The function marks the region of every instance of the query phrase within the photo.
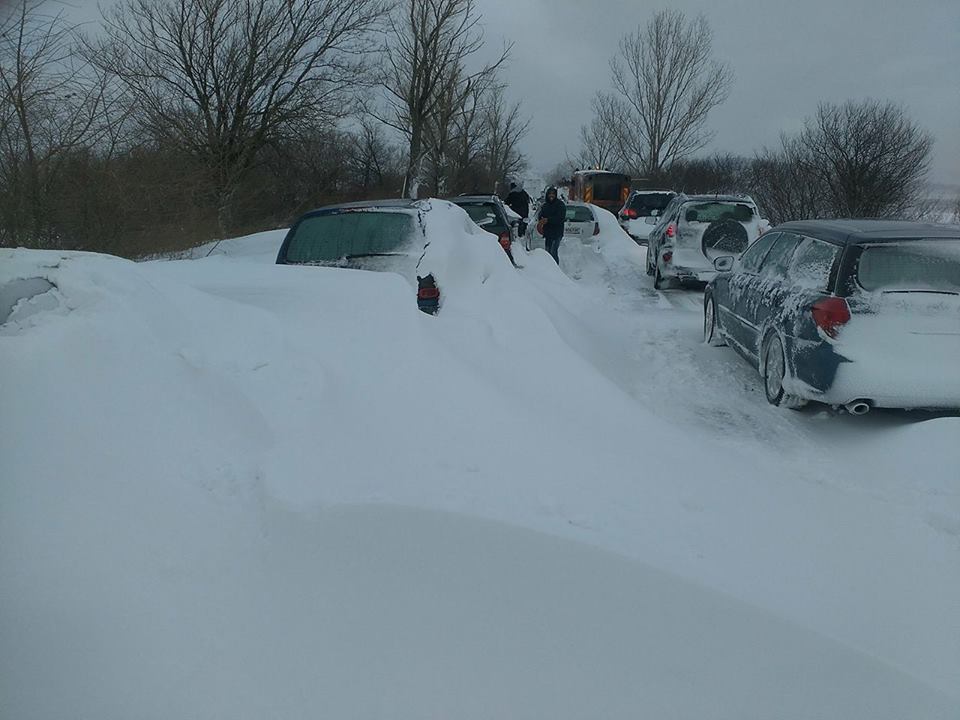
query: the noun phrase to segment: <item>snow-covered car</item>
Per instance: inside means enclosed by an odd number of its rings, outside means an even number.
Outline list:
[[[446,200],[379,200],[327,206],[305,214],[290,228],[280,248],[276,262],[280,265],[321,265],[397,273],[415,285],[419,309],[434,315],[441,306],[442,272],[449,264],[450,243],[471,243],[495,240],[496,236],[481,229],[462,209]],[[435,238],[443,238],[442,243],[430,243]]]
[[[712,345],[730,344],[760,371],[769,403],[798,408],[810,400],[847,408],[852,414],[864,414],[874,407],[915,408],[960,408],[960,227],[900,221],[837,220],[786,223],[769,231],[736,261],[729,255],[714,261],[720,273],[706,288],[704,303],[704,339]]]
[[[658,222],[659,218],[676,195],[672,190],[651,190],[633,191],[619,212],[618,217],[621,226],[637,243],[646,244],[652,231]]]
[[[671,282],[707,282],[715,276],[714,259],[723,256],[739,257],[768,227],[753,199],[744,195],[689,195],[680,194],[673,199],[650,234],[647,248],[646,271],[655,278],[654,286],[658,289]]]
[[[455,204],[464,209],[473,221],[482,229],[497,236],[501,246],[513,262],[512,244],[517,238],[519,225],[521,217],[508,208],[497,195],[471,195],[449,198],[448,201]]]
[[[586,203],[576,202],[566,203],[566,215],[564,227],[564,237],[578,239],[587,243],[592,242],[593,238],[600,233],[600,226],[595,213],[599,209]]]

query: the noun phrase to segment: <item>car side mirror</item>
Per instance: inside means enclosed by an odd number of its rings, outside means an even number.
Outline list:
[[[736,259],[732,256],[722,256],[714,259],[714,268],[719,272],[730,272],[733,268]]]

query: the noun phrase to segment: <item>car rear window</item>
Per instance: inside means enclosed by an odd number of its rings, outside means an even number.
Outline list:
[[[496,234],[506,231],[507,229],[500,217],[496,207],[493,203],[466,203],[460,205],[467,213],[474,222],[476,224],[489,232]]]
[[[755,214],[750,206],[742,203],[722,202],[705,202],[703,203],[690,203],[684,206],[681,216],[684,221],[688,223],[694,222],[709,223],[721,220],[730,219],[740,222],[748,222],[753,220]]]
[[[823,241],[805,237],[800,243],[793,255],[788,271],[788,277],[801,287],[827,291],[833,266],[841,251],[840,247]]]
[[[863,249],[856,271],[859,284],[868,291],[906,291],[910,290],[960,292],[960,240],[923,240],[870,246]]]
[[[566,211],[566,221],[579,223],[584,222],[595,222],[594,217],[590,208],[583,206],[574,206],[568,205]]]
[[[601,178],[597,177],[589,182],[593,189],[593,200],[611,201],[620,200],[622,191],[625,184],[621,178]]]
[[[414,220],[411,214],[400,212],[362,210],[352,210],[308,217],[299,222],[287,246],[285,260],[289,263],[312,263],[335,262],[343,258],[359,257],[397,253],[412,240],[414,232]]]
[[[638,217],[648,217],[652,216],[655,209],[661,215],[674,196],[670,193],[644,193],[633,197],[629,204],[629,208],[637,212]]]

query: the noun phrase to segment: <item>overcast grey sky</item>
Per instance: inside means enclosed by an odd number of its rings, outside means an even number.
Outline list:
[[[717,136],[708,149],[748,154],[763,145],[777,143],[781,130],[796,130],[820,102],[871,97],[903,103],[911,116],[936,138],[931,181],[960,183],[960,0],[676,0],[670,5],[689,14],[704,13],[713,29],[715,56],[731,65],[736,78],[729,99],[708,119]],[[509,74],[511,94],[522,99],[533,126],[523,146],[534,170],[545,171],[578,149],[578,128],[590,119],[590,100],[596,90],[609,87],[608,63],[622,34],[646,21],[665,4],[626,0],[478,0],[489,40],[498,43],[504,37],[517,42]]]
[[[706,150],[750,154],[762,146],[776,144],[781,131],[797,130],[820,102],[872,97],[904,104],[912,118],[935,135],[931,181],[960,184],[960,0],[675,0],[671,5],[691,15],[703,12],[713,29],[715,58],[728,62],[736,75],[729,100],[713,112],[708,121],[717,136]],[[510,96],[522,100],[533,125],[522,147],[535,171],[548,171],[579,148],[579,127],[591,118],[590,102],[596,90],[609,88],[609,61],[622,34],[644,23],[665,4],[635,0],[477,0],[492,55],[506,40],[516,43],[508,73]],[[77,19],[92,20],[98,17],[96,0],[66,0]]]

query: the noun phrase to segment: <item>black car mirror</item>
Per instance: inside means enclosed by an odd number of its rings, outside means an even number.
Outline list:
[[[730,272],[734,265],[736,259],[732,256],[722,256],[715,259],[713,263],[715,269],[719,272]]]

